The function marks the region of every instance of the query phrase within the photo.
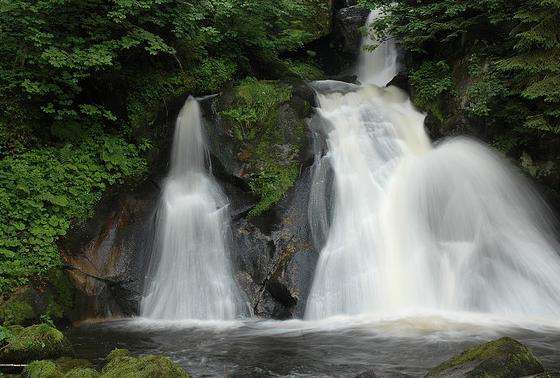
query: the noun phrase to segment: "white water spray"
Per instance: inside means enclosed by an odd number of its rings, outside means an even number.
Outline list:
[[[228,201],[207,169],[208,157],[204,136],[201,113],[198,102],[191,97],[186,102],[177,119],[172,152],[170,173],[165,182],[157,214],[155,249],[150,266],[148,280],[141,305],[141,315],[148,318],[172,320],[189,319],[214,320],[226,320],[235,318],[241,311],[239,292],[232,276],[228,254],[228,232],[229,228]]]
[[[382,87],[386,86],[398,73],[398,52],[393,38],[382,40],[378,38],[372,33],[368,33],[362,42],[362,53],[359,58],[358,73],[359,80],[363,84],[373,84]],[[373,10],[368,17],[366,25],[369,25],[382,15],[381,10]],[[372,47],[375,47],[374,51],[368,52]]]
[[[535,191],[500,157],[478,142],[463,138],[454,139],[432,147],[423,127],[424,116],[415,109],[405,94],[395,87],[383,88],[397,72],[395,44],[384,44],[372,53],[362,53],[359,81],[373,85],[356,86],[332,81],[315,83],[320,106],[315,124],[317,150],[309,212],[314,241],[322,249],[306,310],[305,319],[322,319],[333,316],[383,312],[401,312],[413,310],[466,311],[522,316],[557,317],[560,313],[560,249],[553,236],[549,211]],[[322,200],[331,192],[332,203]]]

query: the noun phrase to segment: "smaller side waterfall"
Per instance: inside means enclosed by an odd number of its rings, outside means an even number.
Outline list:
[[[398,52],[396,48],[394,39],[392,38],[385,40],[379,40],[369,32],[362,42],[362,50],[367,50],[374,46],[374,50],[370,52],[361,54],[359,59],[358,74],[358,78],[362,84],[373,84],[382,87],[386,86],[397,74],[399,69],[398,62]],[[373,10],[369,16],[366,25],[370,25],[378,18],[382,15],[380,10]]]
[[[165,182],[156,217],[155,249],[150,264],[144,296],[141,305],[141,315],[148,318],[176,320],[185,319],[216,320],[226,320],[235,318],[242,310],[240,296],[231,271],[228,253],[228,235],[229,229],[228,200],[212,177],[207,167],[208,159],[199,104],[194,98],[190,97],[186,102],[177,119],[172,152],[170,173]]]

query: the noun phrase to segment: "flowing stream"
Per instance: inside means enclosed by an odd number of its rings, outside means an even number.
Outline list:
[[[155,249],[151,259],[144,296],[141,305],[141,316],[148,318],[173,320],[184,319],[222,320],[233,319],[242,312],[240,296],[231,271],[228,246],[229,215],[227,210],[228,200],[212,177],[208,167],[209,163],[203,129],[203,123],[199,103],[191,96],[186,102],[177,119],[172,152],[170,173],[165,182],[156,217],[157,226]]]
[[[397,73],[397,51],[393,41],[385,41],[372,53],[364,53],[359,71],[361,86],[331,81],[314,83],[320,106],[314,124],[317,146],[309,214],[315,242],[322,249],[305,315],[306,319],[315,320],[333,316],[383,312],[390,313],[417,310],[469,311],[505,315],[556,318],[560,315],[560,248],[552,236],[551,215],[537,193],[503,158],[478,142],[464,138],[449,139],[432,147],[424,128],[424,116],[415,109],[404,92],[395,87],[384,87]]]

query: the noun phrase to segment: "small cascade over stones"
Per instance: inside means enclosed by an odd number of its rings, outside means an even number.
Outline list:
[[[560,316],[560,249],[553,235],[551,215],[536,191],[502,158],[479,142],[464,138],[451,139],[433,146],[424,130],[424,115],[416,110],[405,93],[395,87],[385,87],[397,73],[397,51],[393,41],[384,41],[373,52],[363,51],[358,75],[361,86],[333,81],[314,82],[319,104],[314,125],[316,152],[309,216],[314,240],[321,252],[305,314],[306,319],[313,320],[342,315],[420,311],[463,311],[499,314],[509,316],[556,317]],[[374,11],[368,20],[372,21],[380,15]]]
[[[230,320],[244,313],[239,291],[233,278],[229,257],[229,227],[228,200],[212,176],[209,169],[209,159],[203,129],[203,123],[199,103],[191,96],[186,102],[177,119],[171,158],[171,169],[163,188],[157,215],[155,249],[152,256],[141,306],[141,315],[148,318],[172,320],[194,319],[205,320]]]

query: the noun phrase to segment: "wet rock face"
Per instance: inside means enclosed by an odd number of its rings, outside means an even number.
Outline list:
[[[79,292],[76,306],[81,318],[92,317],[128,316],[138,313],[143,284],[143,276],[150,251],[153,232],[153,217],[160,189],[154,184],[147,181],[144,187],[135,192],[128,193],[105,200],[96,215],[90,222],[74,232],[62,245],[63,257],[71,278]]]

